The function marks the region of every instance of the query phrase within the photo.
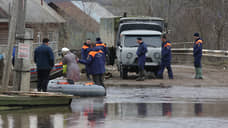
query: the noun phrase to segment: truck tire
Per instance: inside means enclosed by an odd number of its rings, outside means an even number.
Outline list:
[[[159,71],[160,71],[160,66],[159,66],[157,67],[156,68],[154,71],[156,77],[157,76]]]
[[[128,73],[127,69],[122,66],[120,66],[120,77],[123,79],[127,79],[128,75]]]

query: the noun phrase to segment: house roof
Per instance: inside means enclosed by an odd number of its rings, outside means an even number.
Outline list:
[[[113,14],[99,4],[95,2],[88,2],[76,1],[72,1],[72,3],[82,11],[92,18],[97,22],[100,23],[100,19],[103,17],[107,17],[114,16]]]
[[[72,23],[75,24],[79,25],[79,27],[88,30],[86,31],[94,32],[98,30],[99,28],[99,24],[92,18],[86,14],[77,7],[71,2],[54,2],[50,3],[50,6],[54,7],[53,6],[52,4],[54,4],[56,11],[60,13],[62,16],[66,17],[66,19],[67,21]],[[74,21],[76,22],[71,22]]]
[[[55,2],[67,2],[68,1],[68,2],[73,0],[44,0],[44,1],[48,3]]]
[[[26,19],[26,23],[62,23],[66,21],[51,8],[44,2],[42,6],[40,0],[27,0],[27,4]],[[8,18],[9,10],[9,5],[12,0],[0,0],[0,17],[1,19],[6,18]],[[1,14],[1,10],[7,14],[6,16],[5,16]]]

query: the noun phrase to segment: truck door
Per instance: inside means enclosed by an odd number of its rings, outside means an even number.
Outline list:
[[[123,36],[121,37],[120,38],[119,42],[117,42],[116,52],[117,60],[117,64],[120,65],[122,61],[121,62],[122,58],[121,60],[122,57],[121,52],[122,52],[123,44],[124,37]]]

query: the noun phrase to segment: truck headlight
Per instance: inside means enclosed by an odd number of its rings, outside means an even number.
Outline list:
[[[161,54],[159,53],[154,53],[154,58],[158,60],[159,59],[161,58]]]
[[[126,59],[127,57],[127,59],[131,59],[133,56],[133,54],[131,53],[127,53]]]

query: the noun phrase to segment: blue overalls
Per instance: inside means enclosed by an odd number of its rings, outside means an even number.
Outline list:
[[[84,43],[83,47],[82,45],[81,54],[81,59],[85,59],[84,60],[87,58],[88,54],[91,50],[90,45],[86,43]],[[90,76],[89,72],[88,65],[85,65],[86,75],[88,80],[90,80],[90,77],[89,74]]]
[[[105,55],[108,54],[108,50],[105,44],[100,41],[97,41],[96,43],[96,47],[103,51]]]
[[[147,47],[145,43],[143,41],[141,44],[140,43],[136,53],[138,57],[138,66],[139,70],[142,70],[143,72],[146,60]]]
[[[87,59],[83,60],[79,60],[79,62],[84,64],[88,65],[89,73],[93,75],[93,80],[95,83],[95,84],[104,86],[103,79],[103,75],[105,72],[105,67],[104,56],[103,58],[104,54],[103,51],[102,51],[98,49],[94,48],[93,50],[89,52]]]
[[[162,58],[159,73],[158,71],[158,76],[159,78],[163,78],[163,73],[165,68],[167,68],[169,77],[169,79],[173,79],[173,74],[171,66],[171,61],[172,57],[171,50],[171,42],[169,41],[164,42],[166,43],[162,43]]]
[[[202,67],[201,63],[202,51],[202,46],[203,40],[201,40],[200,38],[196,40],[194,44],[194,52],[193,50],[194,57],[194,66],[197,67]]]
[[[193,51],[194,59],[195,73],[196,71],[195,79],[203,79],[202,74],[202,66],[201,62],[202,54],[202,46],[203,40],[199,38],[195,41],[194,46],[193,50],[194,49]]]
[[[90,51],[91,50],[90,45],[85,43],[82,47],[81,52],[81,57],[82,59],[86,59],[88,55],[88,54]]]

